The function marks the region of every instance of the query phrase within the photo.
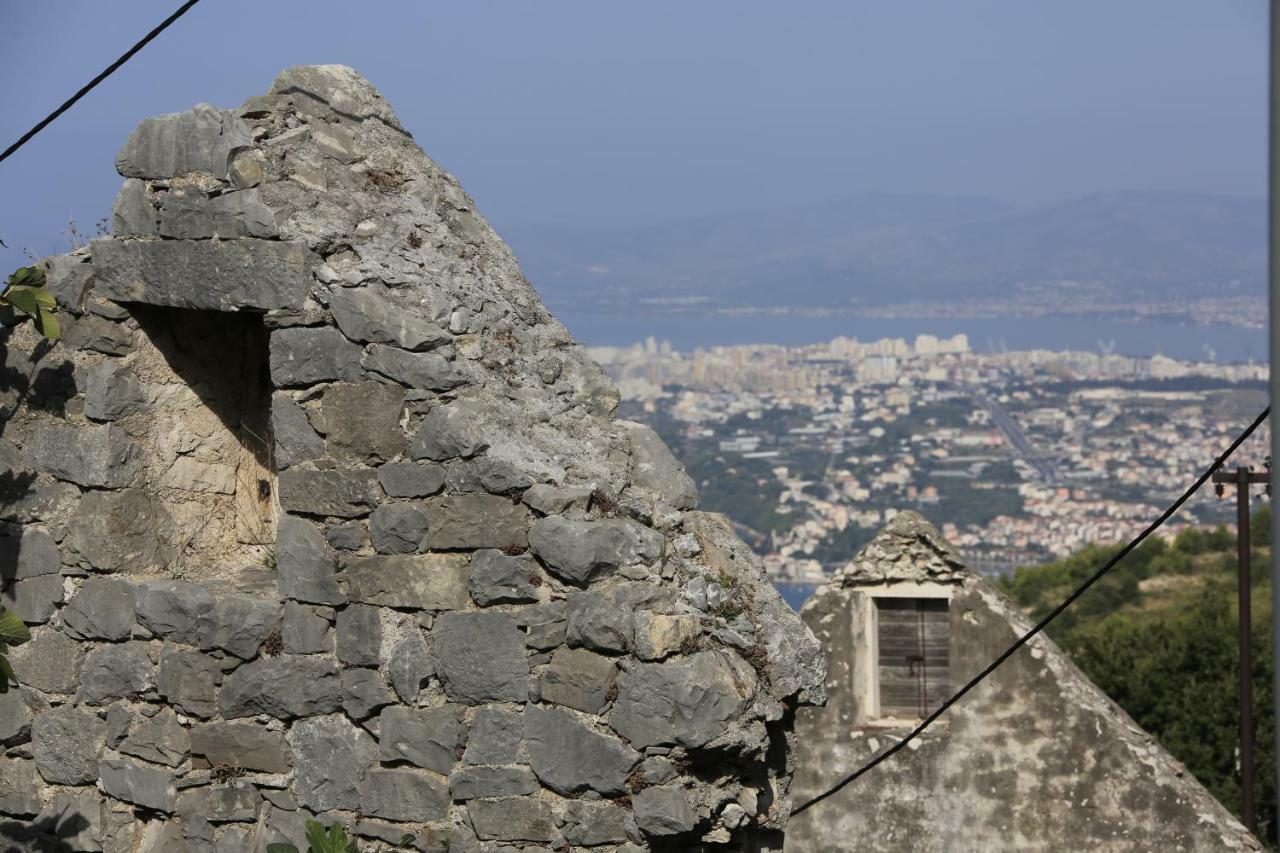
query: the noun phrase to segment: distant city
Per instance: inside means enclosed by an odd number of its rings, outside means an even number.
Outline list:
[[[654,337],[629,347],[595,347],[591,351],[620,385],[624,416],[647,422],[665,437],[699,483],[704,508],[724,512],[762,557],[775,583],[817,584],[846,561],[899,509],[915,508],[937,523],[970,564],[992,574],[1065,556],[1087,544],[1127,540],[1189,483],[1266,404],[1267,365],[1117,355],[1104,345],[1096,352],[1033,350],[975,353],[964,334],[864,341],[846,337],[808,346],[738,345],[681,352]],[[1232,508],[1209,491],[1190,503],[1165,531],[1228,521]],[[1242,448],[1236,464],[1264,465],[1269,441],[1265,427]]]

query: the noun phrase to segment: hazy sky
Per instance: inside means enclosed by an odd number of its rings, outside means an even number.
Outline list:
[[[187,16],[0,168],[0,237],[12,247],[0,261],[16,267],[23,245],[42,254],[65,248],[58,234],[73,215],[84,229],[107,213],[119,181],[113,155],[138,120],[205,101],[230,108],[267,89],[279,69],[297,63],[345,63],[357,68],[385,93],[424,150],[459,177],[491,222],[626,225],[822,199],[863,190],[987,194],[1018,202],[1050,200],[1102,189],[1174,189],[1261,195],[1265,188],[1266,4],[1263,0],[932,0],[755,2],[751,0],[460,2],[285,0],[204,0]],[[176,7],[179,1],[0,0],[1,147],[8,144]]]

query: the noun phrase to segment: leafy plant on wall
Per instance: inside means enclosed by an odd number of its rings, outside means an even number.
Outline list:
[[[11,683],[16,681],[8,656],[9,649],[27,642],[31,637],[29,630],[19,617],[11,611],[0,607],[0,693],[7,692]]]
[[[37,267],[22,267],[9,276],[0,295],[0,310],[15,310],[31,319],[39,333],[49,340],[57,340],[60,336],[60,327],[56,314],[56,300],[45,287],[46,279],[44,271]]]

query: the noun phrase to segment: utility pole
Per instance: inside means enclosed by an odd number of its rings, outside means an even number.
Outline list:
[[[1215,471],[1212,478],[1218,495],[1222,496],[1228,483],[1236,486],[1238,558],[1238,641],[1239,663],[1239,732],[1241,759],[1243,821],[1250,831],[1256,834],[1256,813],[1254,801],[1253,723],[1251,679],[1252,673],[1251,637],[1250,508],[1250,486],[1261,484],[1269,486],[1270,472],[1254,472],[1251,467],[1241,466],[1230,472],[1221,470]]]

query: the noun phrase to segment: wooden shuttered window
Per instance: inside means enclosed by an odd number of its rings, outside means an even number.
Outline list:
[[[949,696],[949,616],[947,600],[938,598],[877,598],[879,703],[879,716],[906,719],[924,718]]]

